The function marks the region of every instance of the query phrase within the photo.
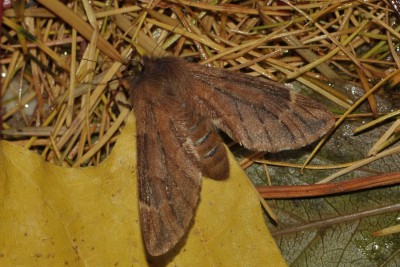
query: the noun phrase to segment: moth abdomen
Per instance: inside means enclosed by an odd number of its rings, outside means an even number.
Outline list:
[[[225,149],[222,144],[222,141],[214,126],[212,124],[210,120],[204,118],[198,117],[192,113],[191,120],[191,124],[194,125],[190,127],[189,134],[190,134],[195,148],[200,158],[203,175],[213,179],[226,179],[229,175],[229,164],[227,156]]]

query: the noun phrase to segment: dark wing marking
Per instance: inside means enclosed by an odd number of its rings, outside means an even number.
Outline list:
[[[137,140],[138,162],[140,214],[143,237],[148,251],[153,256],[164,254],[176,244],[187,231],[196,208],[201,188],[201,172],[199,158],[192,142],[188,137],[188,129],[177,120],[169,115],[163,107],[151,103],[147,97],[139,93],[132,100],[137,120]],[[137,90],[146,93],[146,84]]]
[[[295,149],[311,143],[319,138],[333,126],[334,120],[332,114],[317,102],[307,97],[292,92],[286,87],[273,82],[252,77],[239,73],[219,69],[209,68],[195,64],[185,63],[190,65],[191,72],[193,76],[190,95],[186,96],[186,101],[190,102],[204,116],[212,119],[214,125],[224,131],[236,141],[253,150],[260,150],[272,152],[290,149]]]

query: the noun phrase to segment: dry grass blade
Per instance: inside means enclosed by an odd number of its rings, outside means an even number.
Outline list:
[[[65,21],[74,28],[84,37],[89,40],[91,36],[94,29],[83,20],[83,19],[60,2],[58,1],[45,1],[39,0],[37,1],[57,15],[57,16]],[[115,60],[121,61],[122,59],[120,55],[103,37],[99,37],[97,46],[101,50],[112,59]]]

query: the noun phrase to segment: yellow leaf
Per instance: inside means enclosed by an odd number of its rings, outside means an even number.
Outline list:
[[[46,162],[37,154],[5,141],[0,142],[0,200],[3,204],[0,209],[0,266],[114,266],[148,266],[147,260],[141,237],[139,218],[135,165],[136,161],[135,126],[134,115],[130,117],[110,156],[100,166],[81,168],[68,168],[56,166]],[[231,177],[225,181],[203,180],[201,199],[191,230],[178,247],[164,257],[149,260],[154,263],[164,263],[174,266],[286,266],[272,238],[265,225],[258,199],[243,172],[231,156]]]

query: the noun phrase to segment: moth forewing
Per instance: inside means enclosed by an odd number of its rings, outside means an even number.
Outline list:
[[[193,145],[188,138],[188,130],[180,121],[181,114],[175,114],[179,110],[169,109],[162,103],[154,103],[154,99],[161,101],[165,96],[165,101],[173,100],[170,95],[164,95],[168,90],[159,90],[154,84],[141,81],[141,76],[132,87],[132,103],[137,119],[137,135],[139,191],[139,204],[143,237],[148,251],[152,255],[157,256],[165,253],[179,241],[188,228],[198,201],[201,183],[201,172],[199,160]]]
[[[287,88],[277,83],[256,78],[239,73],[218,69],[213,69],[190,63],[186,63],[186,69],[193,69],[194,80],[201,85],[192,87],[191,96],[188,101],[197,102],[200,110],[204,116],[209,117],[214,121],[217,127],[227,133],[233,139],[250,149],[274,152],[290,149],[296,149],[313,142],[329,130],[335,122],[332,114],[317,102],[307,97],[292,92]]]
[[[318,139],[332,127],[334,120],[333,115],[321,105],[307,97],[291,92],[285,87],[276,83],[251,77],[240,73],[211,68],[188,62],[176,57],[165,57],[156,59],[145,58],[143,71],[132,84],[131,93],[132,105],[137,117],[137,136],[140,212],[143,236],[149,254],[155,256],[164,254],[177,244],[188,230],[198,203],[202,175],[217,179],[223,179],[229,177],[229,165],[226,152],[216,129],[224,131],[233,139],[248,149],[271,152],[302,147]]]

